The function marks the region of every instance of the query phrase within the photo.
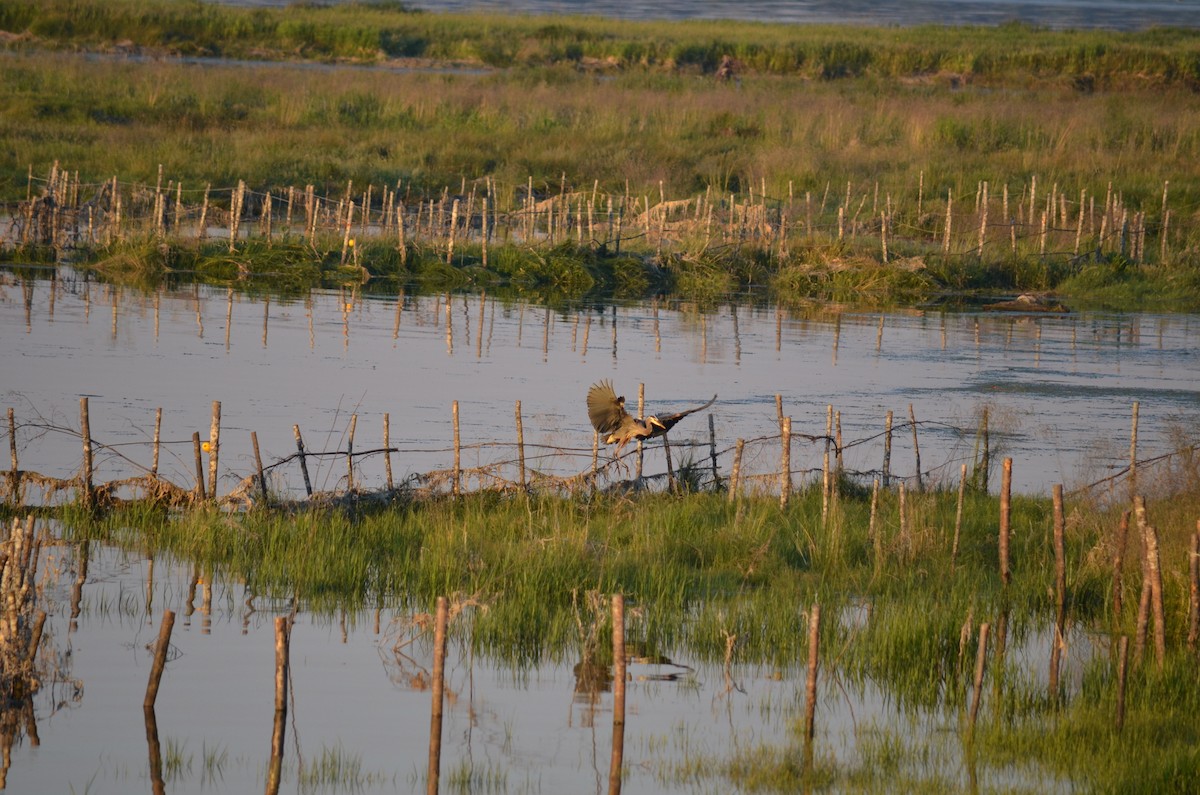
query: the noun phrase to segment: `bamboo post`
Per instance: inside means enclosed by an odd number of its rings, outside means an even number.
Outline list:
[[[275,691],[274,714],[271,755],[266,788],[267,795],[277,795],[281,784],[282,762],[285,743],[289,672],[290,664],[290,628],[287,616],[277,616],[275,620]]]
[[[1000,498],[999,543],[999,564],[1002,583],[1007,586],[1011,580],[1009,553],[1009,542],[1011,518],[1011,490],[1012,458],[1005,458],[1003,462],[1002,482]]]
[[[203,500],[206,494],[202,454],[202,446],[200,440],[199,432],[193,432],[192,436],[196,479],[196,494],[197,500]]]
[[[786,509],[788,505],[792,485],[791,478],[791,417],[783,417],[781,433],[781,486],[780,507]]]
[[[265,480],[265,474],[256,432],[252,431],[251,436],[252,447],[255,460],[258,482],[260,487],[260,491],[264,506],[267,504],[268,500],[267,486]]]
[[[389,492],[393,490],[393,475],[391,461],[390,432],[390,414],[385,412],[383,419],[383,442],[385,457],[386,484]]]
[[[1063,503],[1063,486],[1057,483],[1053,488],[1052,496],[1053,506],[1053,543],[1055,562],[1055,592],[1056,612],[1049,673],[1049,694],[1051,699],[1056,698],[1058,692],[1059,666],[1065,628],[1065,602],[1066,578],[1064,534],[1065,526]]]
[[[613,676],[613,737],[609,778],[609,795],[617,795],[621,792],[623,759],[623,745],[626,710],[626,686],[625,611],[623,594],[613,594],[612,599],[612,608],[613,634],[612,638],[614,667]]]
[[[809,619],[809,631],[808,644],[809,648],[806,689],[805,730],[806,758],[811,760],[815,723],[815,715],[819,666],[820,608],[819,604],[814,604],[811,609]]]
[[[1122,731],[1124,723],[1126,699],[1126,689],[1128,669],[1128,651],[1129,641],[1128,636],[1122,635],[1119,640],[1118,648],[1117,673],[1117,689],[1116,706],[1115,727],[1118,732]]]
[[[306,461],[306,454],[299,426],[294,424],[293,428],[294,436],[296,442],[300,465],[307,496],[311,497],[313,492]]]
[[[953,574],[956,563],[958,553],[960,536],[962,525],[965,493],[967,476],[967,464],[962,464],[960,470],[960,480],[957,498],[956,514],[952,545],[950,569]]]
[[[347,491],[353,493],[354,489],[353,447],[357,421],[357,414],[353,413],[351,417],[348,433],[346,458],[347,464]]]
[[[461,476],[460,455],[460,437],[459,414],[459,405],[456,399],[452,403],[453,438],[453,470],[452,493],[456,496],[460,495],[461,487],[460,480]]]
[[[515,415],[518,446],[519,472],[519,482],[523,491],[526,487],[526,465],[522,415],[521,408],[521,400],[515,401]]]
[[[981,700],[982,686],[986,663],[987,642],[989,629],[989,623],[982,623],[979,628],[979,636],[976,663],[974,675],[972,700],[970,710],[970,725],[973,731],[976,722]]]
[[[898,503],[898,513],[900,538],[904,544],[908,544],[908,528],[905,481],[901,480],[897,483]]]
[[[93,503],[93,451],[90,433],[90,424],[88,398],[83,396],[80,400],[81,426],[81,432],[83,451],[83,470],[82,474],[83,502],[85,506],[91,507]]]
[[[744,439],[739,438],[736,443],[728,490],[728,498],[729,502],[736,502],[740,486],[740,472],[745,442]]]
[[[209,480],[208,484],[209,494],[209,499],[215,501],[217,494],[218,467],[221,409],[221,401],[212,401],[212,414],[208,452],[209,456]]]
[[[170,610],[165,610],[163,616],[159,634],[155,648],[154,658],[144,700],[144,708],[153,708],[155,704],[162,674],[164,669],[176,613]]]

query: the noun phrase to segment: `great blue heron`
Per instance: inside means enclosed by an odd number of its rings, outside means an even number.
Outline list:
[[[625,398],[617,396],[610,381],[605,380],[594,384],[589,390],[587,397],[588,413],[592,424],[606,444],[615,444],[614,456],[618,455],[623,447],[631,441],[651,439],[664,435],[681,420],[688,415],[708,408],[716,401],[717,395],[703,405],[673,414],[660,416],[651,415],[644,418],[635,418],[626,411],[624,406]]]

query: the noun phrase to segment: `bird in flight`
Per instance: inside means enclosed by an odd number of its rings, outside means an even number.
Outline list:
[[[703,405],[673,414],[658,416],[652,415],[645,418],[635,418],[627,412],[624,406],[625,398],[617,396],[610,381],[606,380],[594,384],[589,390],[587,397],[588,413],[593,426],[607,444],[615,444],[614,456],[618,455],[623,447],[631,441],[651,439],[664,435],[681,420],[688,415],[708,408],[715,402],[717,395]]]

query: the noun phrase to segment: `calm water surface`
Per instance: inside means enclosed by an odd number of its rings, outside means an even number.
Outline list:
[[[347,292],[318,292],[303,300],[254,298],[206,286],[146,294],[65,276],[55,281],[5,278],[0,289],[0,406],[14,408],[21,467],[66,478],[80,467],[79,398],[89,396],[92,436],[107,448],[97,458],[97,481],[126,477],[149,469],[156,409],[163,408],[161,473],[181,486],[193,484],[192,433],[208,439],[212,401],[221,401],[221,493],[253,472],[252,430],[268,465],[295,452],[293,425],[299,425],[309,451],[344,451],[353,414],[356,452],[382,447],[383,415],[389,415],[395,479],[452,467],[452,402],[459,401],[463,466],[492,466],[500,476],[516,481],[515,403],[520,400],[531,468],[564,477],[591,470],[593,436],[583,401],[590,383],[610,378],[632,407],[643,383],[648,413],[666,413],[702,403],[716,393],[711,438],[705,414],[689,417],[671,433],[675,463],[689,457],[707,464],[714,439],[720,473],[729,473],[735,440],[746,439],[747,472],[772,477],[779,460],[777,393],[794,426],[793,467],[797,480],[819,475],[824,444],[804,438],[824,436],[829,405],[841,414],[846,468],[869,480],[882,469],[885,415],[894,413],[891,473],[916,481],[909,408],[917,419],[923,482],[957,483],[960,464],[972,462],[979,416],[987,407],[995,455],[1014,458],[1014,489],[1045,494],[1055,482],[1075,488],[1111,475],[1128,462],[1132,404],[1139,402],[1139,459],[1168,452],[1200,424],[1200,319],[1187,315],[1099,314],[1016,316],[983,312],[785,312],[774,307],[728,304],[706,313],[688,305],[642,304],[557,311],[475,295],[365,297]],[[315,489],[345,487],[345,458],[312,463]],[[384,482],[382,454],[356,463],[356,487],[379,488]],[[275,469],[272,487],[293,494],[303,487],[297,465]],[[662,448],[655,442],[647,451],[646,472],[666,472]]]
[[[520,399],[534,467],[565,475],[590,469],[592,436],[583,402],[589,383],[611,377],[632,403],[642,382],[651,408],[673,410],[721,395],[712,411],[721,471],[728,472],[733,441],[748,438],[750,472],[772,473],[778,462],[776,392],[799,434],[821,435],[829,403],[841,410],[849,469],[879,468],[884,414],[917,415],[925,481],[956,482],[959,462],[970,460],[979,410],[990,407],[994,442],[1014,458],[1017,489],[1044,493],[1051,483],[1084,484],[1125,465],[1132,401],[1140,401],[1140,457],[1163,454],[1200,427],[1200,318],[1186,315],[1100,314],[1018,317],[981,312],[781,312],[776,307],[726,304],[706,313],[686,304],[650,303],[554,310],[477,295],[400,297],[324,291],[301,300],[253,297],[206,286],[146,293],[93,283],[63,270],[55,281],[0,274],[0,407],[14,407],[21,467],[67,478],[78,469],[78,398],[90,397],[92,434],[108,448],[97,457],[100,481],[148,467],[155,408],[163,407],[164,475],[189,485],[192,431],[207,435],[212,400],[222,400],[222,492],[252,470],[249,431],[256,431],[268,462],[293,452],[292,424],[300,424],[311,449],[343,450],[351,413],[358,413],[356,451],[380,443],[383,413],[390,413],[396,477],[450,466],[451,401],[459,400],[466,463],[513,459],[514,403]],[[273,617],[290,609],[219,576],[200,580],[190,563],[147,559],[93,545],[74,623],[72,589],[84,549],[56,545],[43,552],[51,618],[44,649],[60,671],[34,700],[37,740],[22,730],[13,749],[6,791],[119,793],[152,791],[142,698],[162,610],[179,614],[156,714],[168,792],[238,792],[263,788],[272,732]],[[430,648],[427,637],[413,637],[405,605],[337,614],[299,612],[292,642],[294,693],[284,770],[286,790],[422,792],[428,732]],[[552,660],[523,672],[469,654],[461,633],[451,643],[443,776],[471,774],[473,791],[554,792],[605,791],[612,706],[609,692],[578,693],[573,659]],[[696,791],[670,771],[689,760],[726,757],[738,744],[787,743],[803,708],[803,672],[734,665],[731,671],[666,650],[672,664],[634,666],[627,737],[628,792]],[[853,758],[857,737],[875,726],[935,736],[940,763],[966,786],[956,728],[940,717],[901,715],[891,698],[841,682],[834,666],[818,712],[820,743],[839,757]],[[708,421],[699,414],[672,431],[675,452],[708,461]],[[815,477],[822,445],[796,439],[797,478]],[[893,450],[893,472],[914,478],[911,434],[900,432]],[[338,458],[313,469],[320,489],[344,485],[345,463]],[[355,474],[360,487],[382,485],[382,461],[365,461]],[[284,467],[272,478],[275,489],[299,492],[299,472]],[[1067,677],[1077,676],[1089,644],[1076,638]],[[646,457],[649,473],[666,468],[657,444]],[[1030,640],[1040,671],[1048,639]],[[333,783],[317,787],[312,777],[336,769]],[[1064,789],[1041,780],[1031,789]]]
[[[630,19],[734,19],[781,23],[900,25],[944,24],[949,25],[993,25],[1015,20],[1052,28],[1105,28],[1130,30],[1154,26],[1200,26],[1200,3],[1195,0],[913,0],[731,0],[519,0],[407,0],[405,6],[431,11],[489,10],[530,14],[568,14]],[[293,0],[222,0],[237,5],[287,6]]]

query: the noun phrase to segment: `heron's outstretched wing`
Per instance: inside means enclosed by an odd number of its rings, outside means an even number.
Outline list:
[[[658,437],[665,434],[676,424],[685,417],[689,415],[709,408],[717,398],[715,394],[712,399],[703,405],[673,414],[655,417],[656,422],[652,423],[653,431],[650,438]]]
[[[595,384],[588,390],[587,401],[589,418],[594,428],[601,434],[610,434],[620,428],[630,417],[624,407],[624,398],[617,396],[610,381],[606,380]]]

